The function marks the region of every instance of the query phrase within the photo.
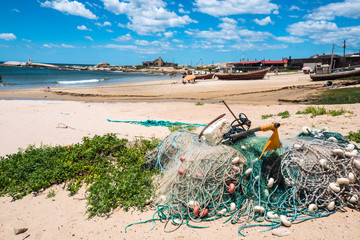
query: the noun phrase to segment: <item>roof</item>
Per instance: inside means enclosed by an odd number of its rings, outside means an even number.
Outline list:
[[[258,63],[269,64],[275,64],[288,63],[288,60],[284,59],[285,60],[277,60],[261,61],[242,61],[234,64],[254,64]]]

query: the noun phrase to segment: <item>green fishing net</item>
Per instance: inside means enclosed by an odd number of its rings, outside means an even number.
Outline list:
[[[266,231],[282,225],[288,225],[296,221],[300,221],[329,215],[342,207],[350,207],[359,210],[359,203],[360,191],[359,185],[360,171],[360,160],[357,147],[349,143],[341,134],[323,131],[301,134],[296,137],[282,140],[282,148],[268,151],[259,159],[268,138],[254,136],[234,141],[229,141],[213,146],[197,134],[181,130],[172,133],[163,140],[159,147],[148,156],[148,166],[159,168],[163,173],[158,181],[159,185],[154,205],[158,208],[152,221],[158,220],[165,221],[166,231],[172,231],[184,224],[193,227],[202,228],[200,222],[223,218],[225,223],[229,221],[234,224],[239,224],[238,232],[243,235],[242,230],[247,227],[258,226],[268,226]]]

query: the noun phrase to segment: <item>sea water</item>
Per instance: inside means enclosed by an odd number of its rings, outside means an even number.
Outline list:
[[[128,82],[133,82],[150,81],[170,79],[170,75],[158,74],[153,74],[134,72],[106,71],[73,70],[52,69],[46,68],[15,67],[12,66],[0,66],[0,76],[2,76],[2,82],[0,82],[0,89],[18,89],[25,88],[48,87],[78,87],[97,86],[105,84],[112,84]]]

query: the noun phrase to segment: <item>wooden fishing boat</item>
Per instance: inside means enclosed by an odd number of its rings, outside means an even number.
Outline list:
[[[227,74],[216,74],[219,80],[247,80],[262,79],[266,74],[270,68],[266,68],[268,69],[264,69],[255,71],[241,73]]]
[[[343,78],[355,76],[360,76],[360,69],[356,69],[354,70],[337,72],[326,74],[311,74],[310,76],[312,80],[313,81],[314,81],[333,80]]]
[[[212,79],[214,75],[215,74],[206,74],[202,75],[194,75],[196,76],[195,79],[200,79],[198,80],[207,79]]]

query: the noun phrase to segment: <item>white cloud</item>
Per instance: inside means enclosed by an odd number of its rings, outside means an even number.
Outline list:
[[[264,43],[260,44],[246,43],[238,43],[231,46],[230,47],[234,49],[238,49],[244,51],[249,50],[253,50],[253,49],[261,51],[265,50],[274,49],[281,49],[288,48],[288,46],[284,44],[272,44]]]
[[[305,41],[304,39],[298,37],[290,36],[283,36],[279,37],[275,37],[273,38],[279,41],[294,43],[301,43]]]
[[[224,41],[234,40],[237,41],[245,41],[249,42],[254,41],[264,41],[273,34],[266,32],[253,31],[246,29],[241,28],[237,25],[237,21],[233,19],[225,17],[221,19],[222,23],[217,26],[221,29],[218,31],[210,30],[206,31],[190,30],[186,30],[185,33],[192,36],[200,38],[205,38],[213,42],[224,43]]]
[[[350,18],[357,19],[360,17],[360,1],[358,0],[346,0],[342,2],[333,3],[323,6],[322,6],[317,9],[312,13],[305,16],[307,18],[309,18],[315,20],[332,20],[336,17],[340,17],[338,16]]]
[[[0,39],[2,39],[8,41],[15,40],[16,38],[16,36],[12,33],[0,33]]]
[[[167,4],[162,0],[132,0],[125,2],[119,2],[119,0],[101,0],[104,4],[105,9],[110,11],[117,15],[123,14],[127,15],[130,21],[126,27],[136,32],[141,35],[146,35],[165,31],[167,28],[174,27],[181,27],[190,23],[196,22],[186,15],[182,16],[178,16],[175,12],[169,11],[165,8]]]
[[[278,15],[279,13],[279,9],[278,11],[277,9],[273,11],[273,14]]]
[[[113,39],[115,41],[127,41],[132,40],[132,38],[130,34],[128,32],[128,34],[117,37],[119,38]]]
[[[9,48],[9,46],[7,45],[1,45],[0,43],[0,48]]]
[[[97,19],[97,16],[95,15],[89,10],[85,8],[84,4],[81,3],[77,1],[61,0],[52,0],[54,1],[49,1],[41,2],[39,6],[44,7],[52,8],[61,12],[72,15],[84,17],[90,19]]]
[[[178,43],[183,43],[183,40],[173,39],[172,40],[173,42]]]
[[[270,24],[274,25],[272,24],[274,24],[273,20],[272,22],[270,16],[268,16],[266,17],[265,18],[260,20],[258,19],[254,19],[254,22],[259,25],[264,26]]]
[[[293,24],[289,25],[286,29],[291,35],[300,36],[305,36],[332,31],[336,31],[338,26],[334,23],[329,22],[325,21],[314,21],[310,20],[305,22],[300,22]]]
[[[100,27],[111,26],[111,23],[107,21],[106,21],[102,24],[98,22],[97,22],[94,24]]]
[[[183,14],[189,14],[190,12],[191,11],[186,11],[182,8],[179,8],[179,12]]]
[[[180,2],[178,5],[179,8],[183,8],[184,6],[184,4],[183,6]]]
[[[10,11],[18,13],[20,12],[18,9],[14,8]]]
[[[172,38],[174,34],[172,33],[174,32],[169,31],[167,32],[165,32],[164,35],[166,38]]]
[[[84,36],[84,38],[89,39],[87,40],[94,41],[92,40],[94,39],[89,36]]]
[[[150,45],[150,42],[145,40],[135,40],[135,44],[137,45],[144,46]]]
[[[196,0],[194,4],[198,9],[198,11],[214,16],[218,17],[219,16],[224,16],[242,14],[270,14],[273,10],[277,10],[279,8],[278,5],[271,3],[270,0]]]
[[[162,47],[158,47],[146,46],[145,48],[140,46],[132,45],[122,45],[112,44],[109,44],[105,45],[100,45],[96,47],[102,48],[113,49],[121,51],[134,51],[138,53],[147,54],[155,54],[159,53],[164,52],[165,49]]]
[[[22,38],[22,40],[26,42],[31,43],[33,41],[26,39]]]
[[[291,35],[308,37],[308,38],[312,39],[315,44],[324,44],[341,43],[346,38],[348,45],[357,46],[360,42],[360,26],[356,26],[344,27],[339,28],[335,23],[323,21],[317,21],[309,20],[304,22],[299,22],[288,26],[287,30]]]
[[[112,33],[113,31],[114,30],[108,29],[106,29],[107,32]]]
[[[46,44],[41,45],[46,48],[75,48],[75,46],[66,44],[61,44],[59,45],[50,43],[46,43]]]
[[[297,10],[299,11],[302,10],[298,7],[294,5],[292,5],[289,10],[290,11]]]
[[[80,25],[82,26],[77,26],[77,29],[80,30],[88,31],[92,31],[92,30],[87,28],[85,25]]]

